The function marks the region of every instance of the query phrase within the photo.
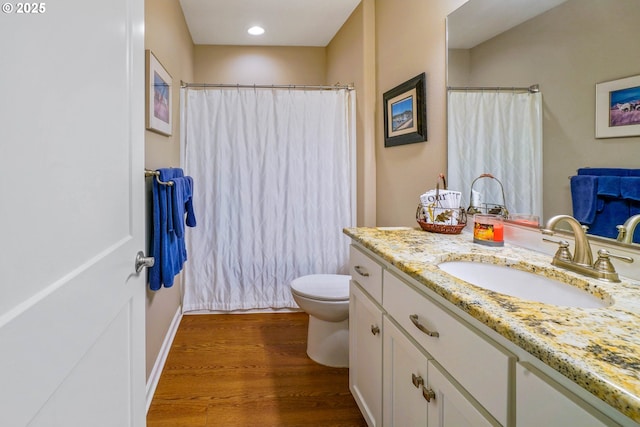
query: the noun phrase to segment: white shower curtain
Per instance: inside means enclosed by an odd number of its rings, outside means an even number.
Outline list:
[[[194,178],[194,203],[198,225],[187,234],[186,240],[189,260],[185,265],[183,311],[208,310],[225,310],[297,307],[290,293],[290,282],[301,275],[323,273],[347,273],[349,239],[342,232],[343,228],[355,225],[355,127],[354,122],[355,92],[346,90],[240,89],[183,89],[183,166],[186,173]]]
[[[542,217],[542,93],[524,93],[489,91],[448,91],[448,166],[449,188],[463,192],[463,203],[468,206],[470,202],[470,191],[473,180],[484,173],[490,173],[503,183],[507,207],[511,213],[530,213]],[[485,203],[502,203],[502,196],[499,192],[499,186],[494,180],[480,179],[473,188],[485,194]]]

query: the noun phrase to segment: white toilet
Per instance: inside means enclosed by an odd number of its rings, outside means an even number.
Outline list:
[[[307,353],[310,358],[320,364],[333,367],[348,367],[348,347],[349,283],[351,276],[347,275],[325,274],[318,274],[299,277],[291,282],[291,290],[293,298],[302,310],[309,314],[309,323],[307,341]]]

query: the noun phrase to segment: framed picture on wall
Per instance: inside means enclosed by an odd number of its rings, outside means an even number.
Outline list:
[[[171,92],[172,82],[172,78],[170,75],[150,50],[146,50],[146,87],[146,129],[168,136],[172,135],[172,96]]]
[[[384,127],[385,148],[386,147],[422,142],[427,140],[426,101],[426,77],[423,73],[382,94],[383,95]]]
[[[596,84],[596,138],[610,138],[619,137],[640,136],[640,75]]]

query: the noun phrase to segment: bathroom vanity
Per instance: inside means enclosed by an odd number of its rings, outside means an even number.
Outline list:
[[[607,283],[551,266],[551,256],[508,244],[497,248],[473,244],[471,234],[449,235],[429,233],[416,229],[350,228],[343,231],[352,239],[350,269],[350,388],[369,426],[637,426],[640,421],[640,333],[640,282],[622,277],[621,283]],[[441,270],[437,264],[449,261],[465,261],[506,266],[554,279],[584,290],[604,302],[602,308],[567,307],[518,298],[473,285]]]

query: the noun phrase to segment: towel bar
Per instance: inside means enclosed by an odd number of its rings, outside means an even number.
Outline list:
[[[157,182],[162,185],[173,186],[174,183],[171,181],[165,182],[160,180],[160,172],[156,171],[145,169],[145,177],[155,176]]]

